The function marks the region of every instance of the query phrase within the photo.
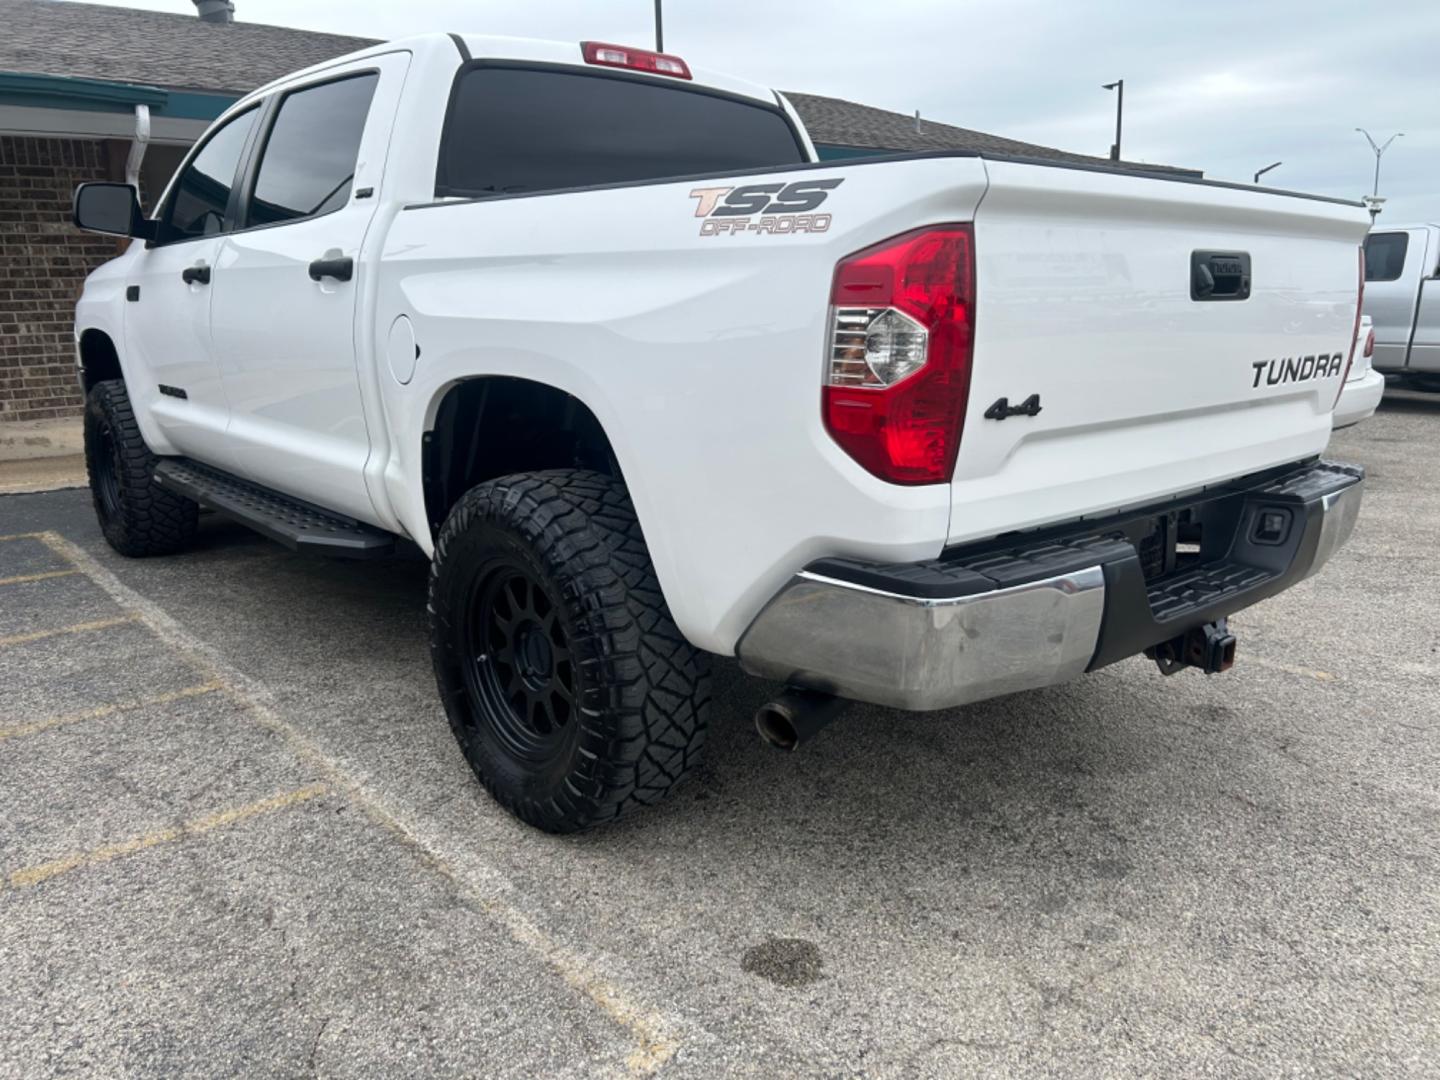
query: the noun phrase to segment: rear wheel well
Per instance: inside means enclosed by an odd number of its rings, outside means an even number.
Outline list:
[[[79,349],[83,384],[86,395],[99,382],[110,380],[124,380],[117,351],[109,335],[97,329],[88,329],[81,334]]]
[[[594,413],[579,399],[552,386],[516,378],[495,376],[466,380],[450,388],[436,411],[433,429],[424,436],[423,471],[427,515],[432,534],[437,535],[451,508],[468,490],[485,481],[512,474],[559,468],[582,468],[624,481],[609,440]]]

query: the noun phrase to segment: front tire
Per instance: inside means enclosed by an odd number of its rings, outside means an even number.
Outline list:
[[[97,517],[107,542],[119,553],[129,557],[168,556],[191,545],[198,527],[198,504],[154,484],[154,468],[159,459],[149,451],[140,432],[123,380],[97,382],[87,397],[84,425],[84,442],[88,476]]]
[[[555,834],[576,831],[660,801],[699,765],[705,736],[710,690],[707,656],[685,641],[668,614],[625,486],[600,474],[576,469],[505,476],[472,489],[454,506],[439,535],[430,580],[431,647],[438,687],[456,739],[478,778],[502,806],[528,824]]]

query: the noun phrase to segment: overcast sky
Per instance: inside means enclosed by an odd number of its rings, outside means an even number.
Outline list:
[[[665,44],[691,63],[739,75],[770,86],[826,94],[1078,152],[1106,155],[1113,136],[1115,97],[1100,85],[1123,77],[1127,83],[1123,154],[1128,159],[1201,168],[1212,178],[1249,181],[1255,169],[1283,160],[1263,181],[1281,187],[1355,198],[1371,190],[1375,158],[1356,127],[1367,127],[1380,141],[1403,130],[1384,158],[1380,194],[1390,197],[1381,221],[1440,220],[1440,7],[1438,0],[1205,0],[883,0],[800,0],[753,4],[665,0]],[[570,40],[589,38],[642,45],[653,42],[653,0],[235,0],[239,20],[386,38],[433,30],[458,30]],[[192,14],[192,0],[119,0],[118,5]]]

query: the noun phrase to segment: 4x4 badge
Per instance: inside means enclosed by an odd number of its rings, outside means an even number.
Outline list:
[[[1042,410],[1039,394],[1032,394],[1021,403],[1015,406],[1010,405],[1007,397],[1001,397],[984,412],[984,419],[1003,420],[1012,416],[1037,416]]]

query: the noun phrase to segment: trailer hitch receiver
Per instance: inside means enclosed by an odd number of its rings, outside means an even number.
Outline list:
[[[1236,638],[1229,630],[1227,620],[1223,618],[1190,630],[1185,634],[1145,650],[1145,655],[1156,662],[1161,674],[1170,676],[1187,667],[1199,668],[1208,675],[1227,671],[1235,664]]]

